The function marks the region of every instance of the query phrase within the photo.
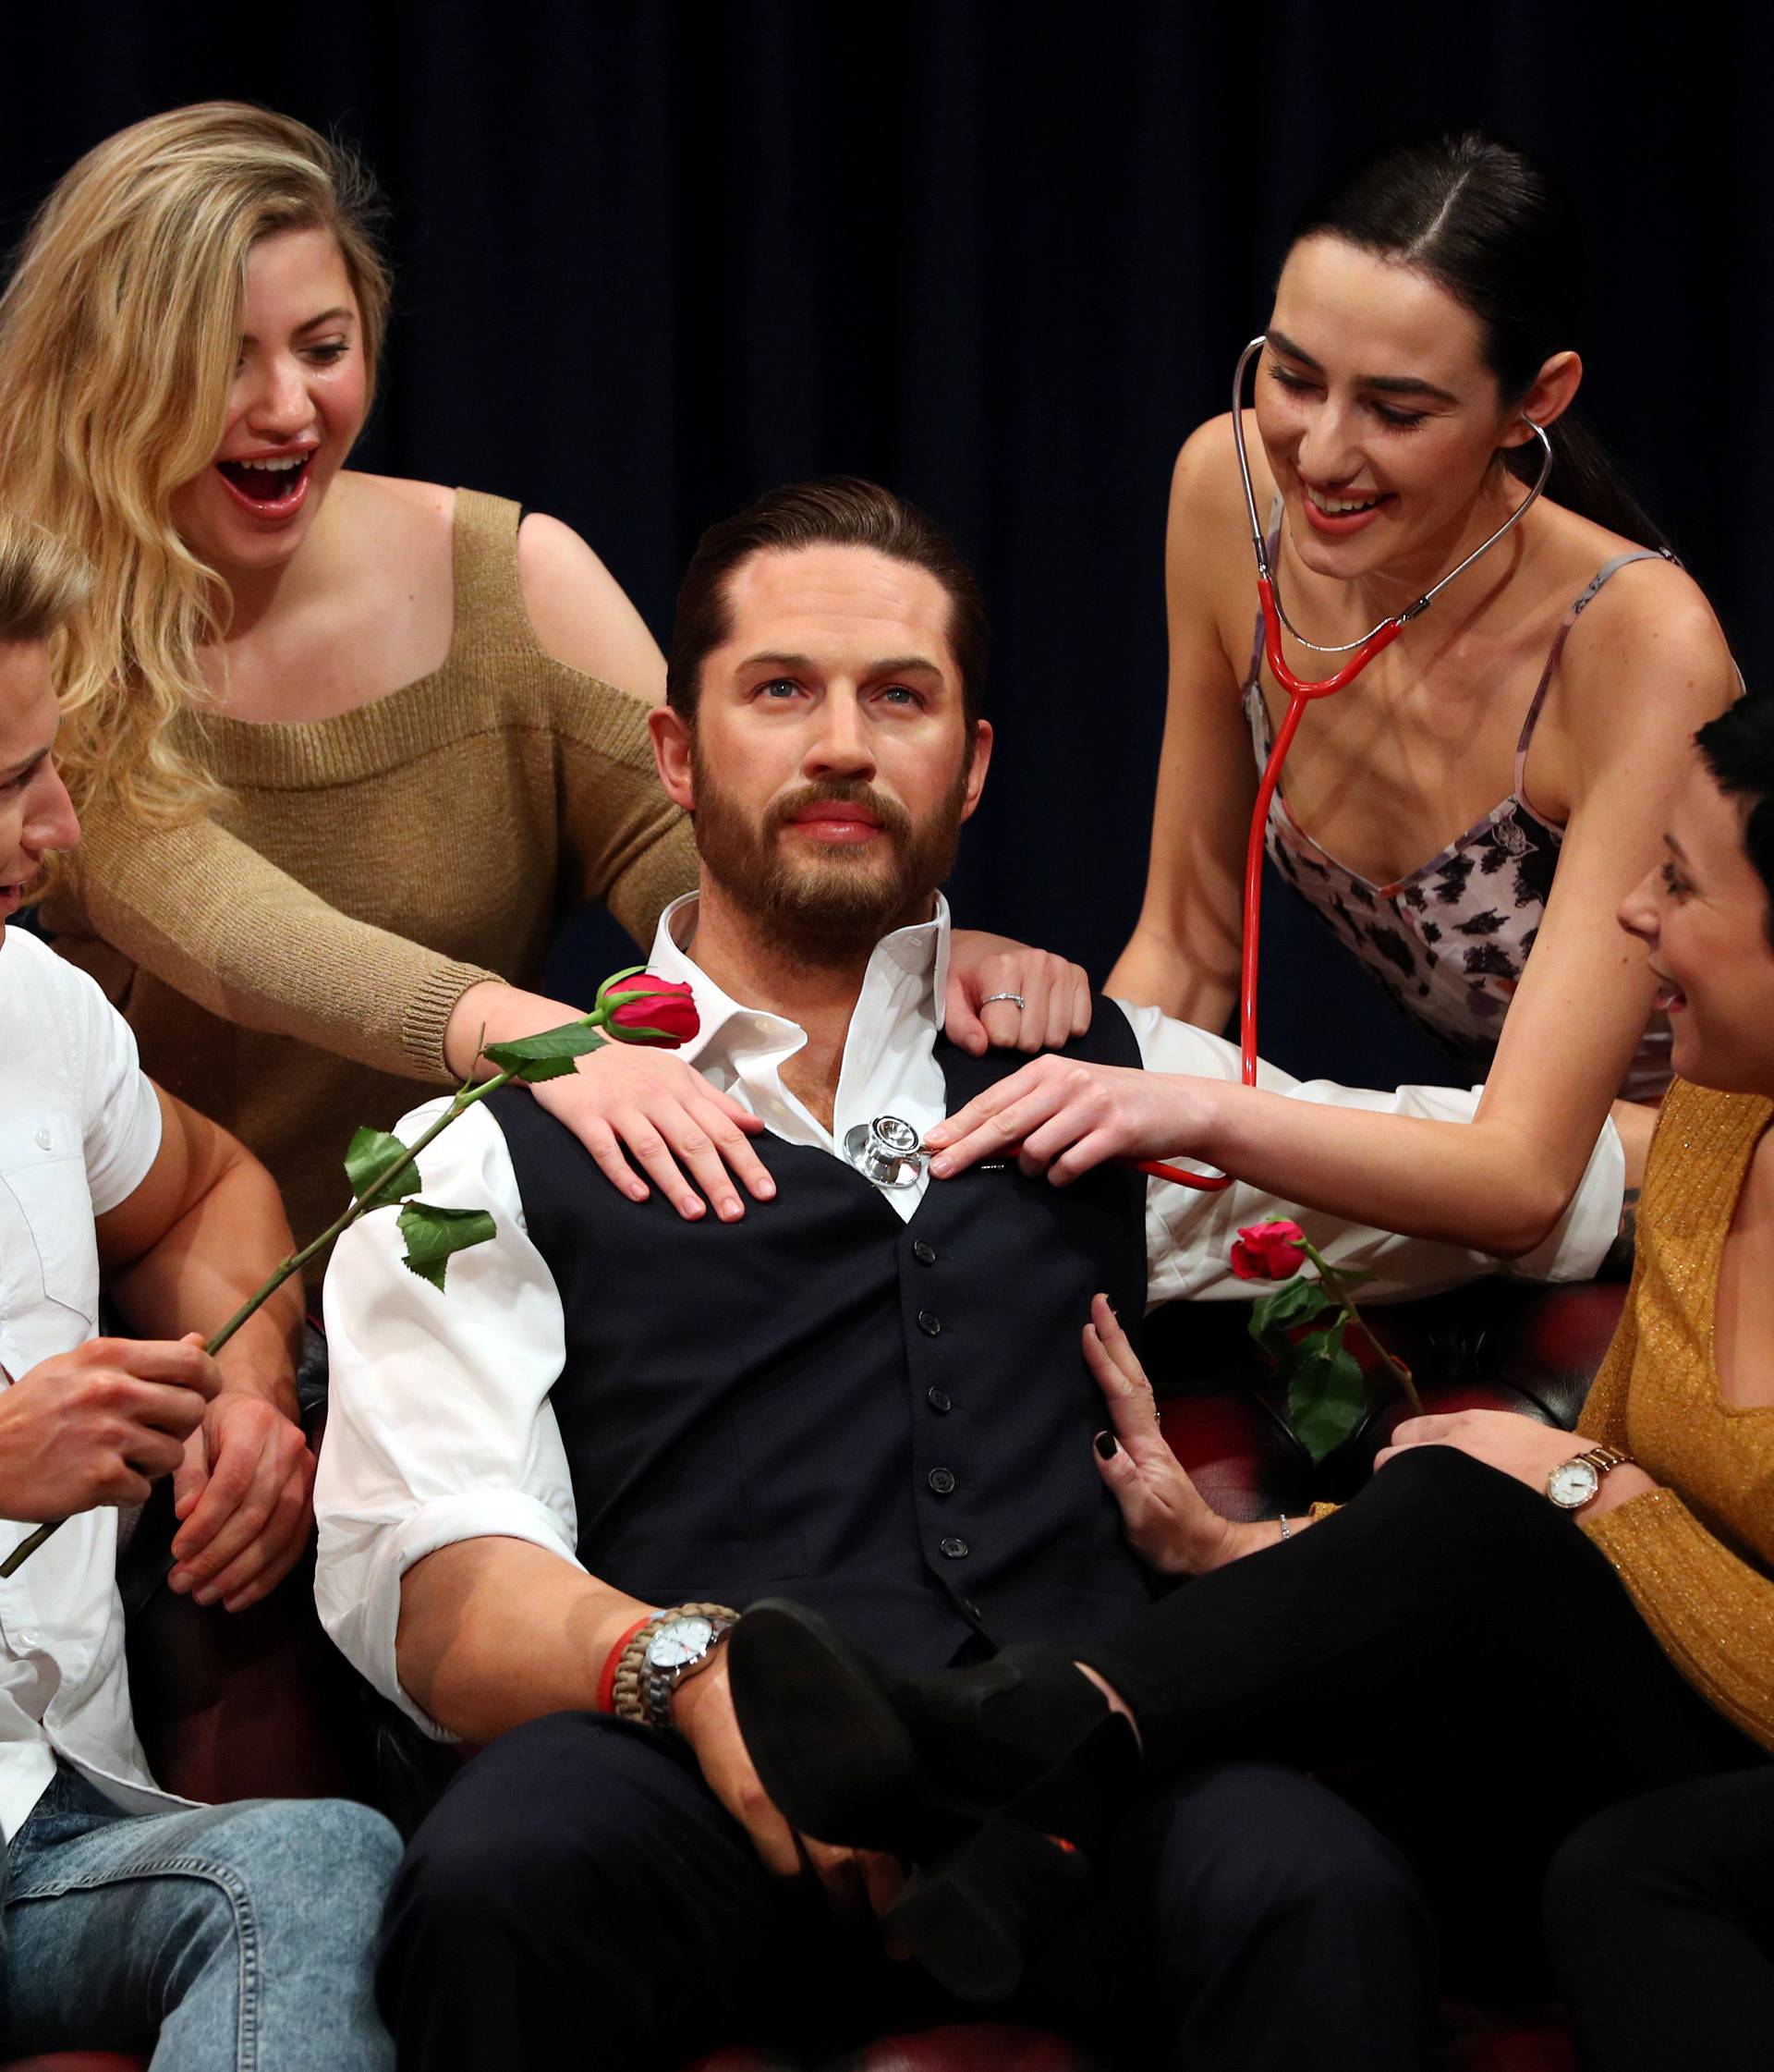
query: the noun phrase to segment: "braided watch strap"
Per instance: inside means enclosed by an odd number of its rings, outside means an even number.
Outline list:
[[[738,1614],[730,1607],[709,1603],[689,1603],[662,1609],[645,1621],[629,1638],[618,1658],[613,1683],[611,1710],[615,1716],[641,1724],[662,1725],[658,1707],[650,1703],[645,1661],[647,1646],[656,1627],[665,1620],[679,1616],[701,1616],[709,1619],[715,1631],[708,1651],[699,1661],[685,1665],[682,1674],[673,1677],[664,1696],[683,1678],[706,1665],[714,1653],[714,1643],[737,1621]]]

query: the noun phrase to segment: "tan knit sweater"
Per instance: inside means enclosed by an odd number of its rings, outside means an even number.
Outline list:
[[[1635,1270],[1623,1318],[1578,1421],[1584,1435],[1627,1451],[1661,1487],[1581,1525],[1614,1565],[1642,1615],[1684,1677],[1740,1729],[1774,1751],[1774,1407],[1743,1408],[1723,1401],[1713,1360],[1713,1328],[1722,1248],[1756,1142],[1774,1112],[1769,1100],[1713,1092],[1676,1080],[1667,1096],[1651,1152],[1642,1200]]]
[[[148,834],[105,809],[89,810],[74,871],[45,909],[58,949],[93,972],[132,1024],[149,1074],[237,1132],[268,1164],[281,1185],[298,1239],[314,1236],[348,1200],[341,1154],[358,1123],[385,1127],[413,1103],[412,1080],[445,1081],[442,1032],[467,987],[493,974],[533,987],[557,923],[581,901],[603,900],[638,943],[650,945],[660,908],[697,880],[689,826],[659,788],[640,702],[547,656],[537,640],[518,590],[516,505],[461,491],[455,506],[454,636],[442,668],[377,701],[320,723],[269,724],[192,718],[188,739],[231,794],[213,821]]]

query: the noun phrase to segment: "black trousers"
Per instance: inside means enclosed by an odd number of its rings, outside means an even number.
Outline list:
[[[1083,1652],[1134,1706],[1151,1770],[1174,1774],[1234,1755],[1333,1773],[1402,1845],[1438,1909],[1453,1983],[1489,1993],[1542,1993],[1549,1985],[1539,1927],[1541,1887],[1551,1854],[1576,1825],[1598,1810],[1639,1792],[1767,1761],[1684,1681],[1660,1650],[1611,1566],[1573,1520],[1527,1486],[1450,1447],[1421,1447],[1390,1462],[1345,1508],[1292,1540],[1178,1589],[1107,1643]]]
[[[1589,1820],[1562,1845],[1553,1861],[1544,1895],[1547,1932],[1582,2064],[1587,2072],[1659,2072],[1682,2065],[1708,2072],[1767,2072],[1774,2064],[1774,1764],[1680,1785],[1622,1803]]]
[[[815,1884],[772,1879],[675,1741],[593,1713],[553,1714],[513,1732],[472,1760],[421,1826],[395,1881],[379,1954],[379,1998],[406,2072],[642,2072],[676,2067],[722,2043],[781,2044],[812,2059],[891,2030],[980,2017],[946,1999],[915,1966],[887,1963],[870,1922],[835,1923]],[[1340,1799],[1294,1771],[1254,1765],[1221,1765],[1173,1781],[1137,1807],[1097,1880],[1092,1908],[1040,1963],[1035,1982],[994,2017],[1060,2028],[1084,2039],[1098,2060],[1148,2072],[1421,2072],[1429,2061],[1431,1932],[1424,1899],[1395,1851]]]

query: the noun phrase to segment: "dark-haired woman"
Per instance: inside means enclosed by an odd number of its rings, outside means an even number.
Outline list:
[[[1083,1342],[1114,1428],[1098,1438],[1099,1469],[1147,1562],[1186,1582],[1104,1643],[1013,1651],[985,1667],[909,1678],[879,1667],[797,1606],[752,1612],[730,1641],[732,1695],[762,1784],[792,1824],[823,1840],[905,1855],[921,1867],[891,1920],[967,1986],[1008,1978],[1043,1898],[1078,1882],[1076,1861],[1137,1787],[1100,1783],[1132,1718],[1148,1777],[1178,1775],[1228,1759],[1311,1769],[1379,1765],[1399,1838],[1442,1914],[1449,1954],[1500,1982],[1536,1983],[1540,1890],[1549,1861],[1578,1823],[1637,1794],[1717,1781],[1696,1842],[1728,1833],[1731,1793],[1767,1809],[1774,1749],[1774,699],[1744,699],[1698,734],[1699,756],[1685,755],[1664,835],[1666,859],[1622,901],[1618,922],[1671,1018],[1674,1072],[1646,1176],[1638,1261],[1625,1314],[1573,1435],[1521,1414],[1476,1410],[1404,1423],[1368,1485],[1332,1517],[1234,1524],[1209,1508],[1166,1445],[1134,1349],[1100,1296]],[[1648,2037],[1589,2055],[1596,2070],[1764,2063],[1734,2051],[1656,2053]],[[1762,1872],[1738,1896],[1757,1927],[1768,1920],[1768,1882]],[[1760,1995],[1762,1972],[1741,1963],[1719,1973]]]
[[[1539,168],[1484,134],[1436,132],[1388,144],[1330,184],[1303,215],[1281,272],[1245,426],[1288,613],[1313,641],[1348,642],[1428,590],[1524,500],[1541,455],[1533,424],[1548,428],[1557,457],[1545,497],[1343,692],[1315,705],[1302,726],[1267,829],[1270,856],[1388,993],[1488,1083],[1476,1123],[1393,1155],[1381,1121],[1344,1115],[1289,1138],[1296,1198],[1315,1203],[1331,1166],[1366,1154],[1374,1162],[1366,1192],[1336,1205],[1379,1223],[1513,1252],[1544,1234],[1576,1183],[1611,1099],[1654,1103],[1668,1080],[1668,1033],[1640,962],[1623,955],[1612,913],[1651,860],[1684,738],[1731,695],[1733,666],[1709,606],[1569,414],[1581,380],[1573,233]],[[1263,667],[1245,512],[1228,417],[1189,437],[1174,468],[1167,551],[1171,684],[1147,890],[1137,928],[1110,978],[1112,993],[1217,1028],[1231,1011],[1237,980],[1243,856],[1258,773],[1286,701]],[[1284,638],[1288,660],[1306,676],[1324,675],[1325,660]],[[1229,1132],[1217,1115],[1192,1148],[1218,1157]]]

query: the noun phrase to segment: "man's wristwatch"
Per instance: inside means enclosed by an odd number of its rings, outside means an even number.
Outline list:
[[[671,1700],[677,1687],[711,1664],[724,1635],[736,1623],[738,1615],[728,1607],[709,1603],[690,1603],[664,1610],[653,1615],[632,1636],[619,1659],[614,1678],[612,1711],[617,1716],[667,1730],[672,1727]]]
[[[1556,1505],[1570,1512],[1579,1510],[1598,1493],[1603,1477],[1614,1467],[1629,1463],[1630,1456],[1612,1448],[1598,1444],[1552,1469],[1545,1484],[1547,1497]]]

